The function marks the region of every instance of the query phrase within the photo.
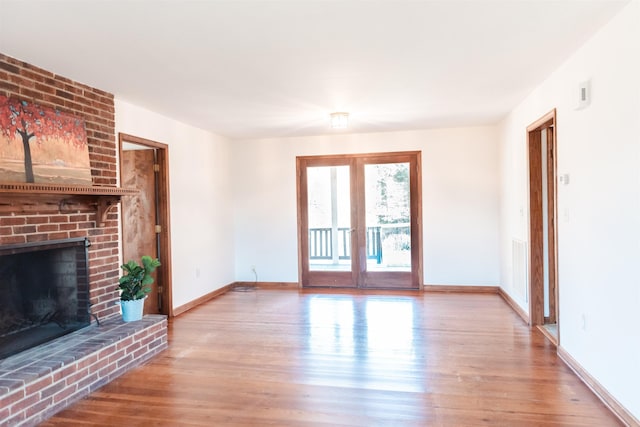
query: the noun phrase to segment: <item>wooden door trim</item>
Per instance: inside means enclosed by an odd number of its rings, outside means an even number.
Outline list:
[[[555,126],[556,116],[556,110],[555,108],[550,111],[532,123],[527,127],[527,132],[531,132],[537,130],[541,130],[551,126]]]
[[[546,128],[547,139],[547,191],[548,199],[547,212],[548,222],[547,226],[548,244],[549,286],[549,315],[548,323],[557,323],[557,248],[556,243],[557,237],[557,209],[556,204],[557,184],[555,179],[556,175],[556,162],[555,129],[553,125]]]
[[[301,230],[307,229],[308,220],[303,213],[302,207],[308,205],[306,194],[306,191],[302,192],[301,185],[303,174],[306,174],[306,169],[302,167],[302,159],[298,156],[296,159],[296,196],[297,204],[296,208],[297,216],[297,233],[298,255],[298,288],[303,288],[303,271],[305,271],[305,267],[304,262],[308,263],[308,247],[305,249],[304,241],[306,241]]]
[[[557,314],[559,310],[558,300],[557,261],[557,212],[555,175],[557,152],[556,110],[553,109],[527,127],[527,147],[529,186],[529,280],[529,322],[531,326],[541,325],[545,323],[544,314],[544,272],[543,265],[544,259],[543,236],[544,230],[543,225],[542,178],[542,164],[541,141],[542,131],[552,129],[551,149],[547,151],[547,162],[549,170],[553,168],[553,176],[548,184],[548,189],[553,189],[553,194],[548,192],[549,210],[554,214],[549,216],[549,222],[547,232],[551,238],[549,240],[549,256],[554,258],[553,265],[549,264],[550,275],[555,279],[555,295],[549,295],[550,301],[550,310],[553,305]],[[552,158],[548,158],[550,151],[554,154]],[[558,314],[556,322],[560,320]]]
[[[168,145],[166,144],[124,133],[118,133],[119,151],[119,171],[122,171],[123,143],[128,142],[156,149],[158,154],[157,161],[160,166],[160,171],[158,174],[159,201],[158,199],[159,219],[162,230],[160,234],[160,248],[163,260],[162,264],[157,270],[164,283],[163,288],[163,300],[166,301],[166,305],[163,309],[163,313],[171,317],[174,316],[172,292],[171,237],[170,223],[170,190]],[[121,236],[124,236],[124,230],[122,220],[121,223]]]
[[[407,157],[414,156],[420,157],[421,151],[415,151],[389,152],[362,153],[358,154],[347,154],[325,155],[297,156],[296,160],[306,160],[313,161],[314,164],[319,166],[324,165],[330,166],[340,159],[354,159],[359,158],[374,159],[392,156],[407,155]]]
[[[415,170],[410,172],[410,177],[412,174],[418,178],[414,180],[410,180],[410,193],[417,196],[410,201],[412,216],[411,221],[412,227],[415,227],[415,233],[411,233],[411,247],[417,248],[416,252],[412,252],[412,257],[411,262],[416,268],[412,268],[413,282],[418,284],[418,289],[423,290],[424,286],[423,273],[424,269],[423,260],[423,234],[422,211],[422,184],[421,161],[421,155],[415,155],[415,162],[411,164]]]

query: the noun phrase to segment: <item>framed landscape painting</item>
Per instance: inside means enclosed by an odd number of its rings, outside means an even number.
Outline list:
[[[0,95],[0,182],[9,183],[50,183],[92,185],[88,146],[84,120],[48,107],[44,107],[25,101]]]

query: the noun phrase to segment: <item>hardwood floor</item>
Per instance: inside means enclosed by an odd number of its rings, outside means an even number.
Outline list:
[[[621,424],[555,354],[555,349],[536,328],[530,330],[497,294],[382,293],[299,292],[294,290],[259,290],[252,292],[230,292],[173,320],[169,325],[170,348],[145,365],[135,369],[42,424],[46,426],[100,425],[119,426],[439,426],[616,426]]]

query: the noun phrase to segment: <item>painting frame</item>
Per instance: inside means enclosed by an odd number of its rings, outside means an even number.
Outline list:
[[[0,183],[11,183],[68,184],[91,186],[92,180],[87,133],[84,119],[51,107],[42,106],[22,99],[0,95]]]

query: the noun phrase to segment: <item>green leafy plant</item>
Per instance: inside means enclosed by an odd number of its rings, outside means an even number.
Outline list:
[[[126,301],[142,299],[152,290],[149,286],[155,281],[151,275],[160,264],[158,258],[154,259],[146,255],[141,257],[142,265],[138,264],[135,260],[131,260],[120,267],[126,274],[120,277],[118,289],[122,291],[120,296],[121,300]]]

